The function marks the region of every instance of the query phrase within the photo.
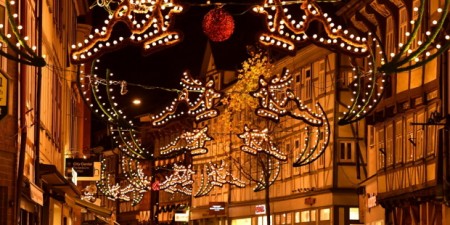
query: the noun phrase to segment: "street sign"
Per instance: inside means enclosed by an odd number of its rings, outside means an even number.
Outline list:
[[[4,118],[7,115],[8,111],[8,79],[4,75],[0,73],[0,120]]]

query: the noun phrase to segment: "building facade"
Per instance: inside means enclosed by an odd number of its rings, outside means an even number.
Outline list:
[[[65,158],[71,156],[89,144],[82,135],[84,119],[83,105],[74,84],[75,78],[75,68],[68,62],[69,47],[77,39],[77,17],[87,14],[87,1],[1,1],[0,6],[0,18],[2,26],[3,44],[5,55],[1,56],[2,84],[2,117],[0,122],[2,137],[0,151],[2,166],[0,181],[0,224],[82,224],[79,219],[80,208],[75,207],[74,199],[79,197],[80,192],[69,178],[64,177],[65,165]]]

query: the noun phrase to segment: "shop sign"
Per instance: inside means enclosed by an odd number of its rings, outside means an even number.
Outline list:
[[[225,213],[225,202],[210,202],[209,205],[209,215],[224,215]]]
[[[8,111],[8,79],[4,75],[0,73],[0,120],[4,118],[7,115]]]
[[[368,208],[369,209],[377,206],[376,194],[368,194],[367,204]]]
[[[31,183],[30,184],[30,196],[33,201],[38,204],[42,206],[43,206],[43,191],[38,187],[35,184]]]
[[[185,210],[187,211],[176,211],[175,214],[175,222],[189,222],[189,210]]]
[[[78,178],[83,177],[93,177],[94,173],[94,161],[90,160],[91,159],[73,158],[67,158],[66,161],[66,167],[69,168],[76,170]]]
[[[256,205],[255,210],[255,214],[257,215],[261,215],[266,214],[266,208],[264,204],[260,204],[262,205]]]

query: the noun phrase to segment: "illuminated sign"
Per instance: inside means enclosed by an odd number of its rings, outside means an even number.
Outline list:
[[[93,161],[89,159],[75,158],[66,158],[66,167],[69,168],[75,169],[77,173],[78,177],[78,178],[83,177],[93,177],[94,175],[94,163]]]
[[[256,205],[255,210],[255,214],[258,215],[266,214],[266,208],[264,204],[260,205]]]
[[[175,216],[175,222],[189,222],[189,210],[185,210],[187,211],[176,211]]]
[[[209,214],[212,215],[224,215],[225,213],[225,202],[210,202],[209,205]]]

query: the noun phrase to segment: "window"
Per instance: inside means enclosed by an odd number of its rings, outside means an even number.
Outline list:
[[[352,220],[358,220],[359,222],[359,208],[355,207],[351,207],[350,209],[349,207],[349,219]]]
[[[377,133],[377,145],[376,149],[378,152],[379,157],[378,158],[378,168],[380,169],[385,167],[385,155],[386,153],[384,141],[384,129],[379,129]]]
[[[396,136],[395,143],[395,161],[396,163],[400,163],[403,162],[403,126],[402,120],[396,122],[396,127],[395,132]]]
[[[340,162],[353,162],[354,160],[354,150],[355,152],[354,142],[352,141],[341,141],[339,144],[339,154]]]
[[[302,211],[301,214],[301,222],[310,222],[310,212],[309,210],[307,211]]]
[[[325,162],[325,153],[327,152],[323,152],[321,156],[319,156],[319,158],[317,160],[317,165],[319,169],[322,168],[324,168]],[[320,148],[318,149],[322,149],[323,145],[323,143],[320,143],[318,147]]]
[[[310,220],[311,222],[316,221],[316,210],[314,209],[315,210],[311,210],[310,213]]]
[[[414,0],[413,3],[412,16],[412,20],[417,20],[419,15],[418,11],[415,11],[414,8],[419,8],[420,6],[420,0]],[[421,37],[422,31],[421,33],[421,28],[420,26],[416,37],[412,43],[410,49],[413,50],[414,50],[419,47],[418,42],[418,41],[422,39]],[[411,26],[412,28],[415,26]],[[432,0],[431,2],[433,2]]]
[[[312,95],[312,84],[311,71],[311,67],[310,69],[309,67],[304,69],[305,79],[304,88],[305,92],[304,95],[305,99],[311,99]]]
[[[302,97],[301,94],[301,74],[302,73],[299,72],[295,73],[294,78],[295,76],[295,81],[294,92],[295,96],[300,98]]]
[[[422,158],[423,157],[424,141],[424,133],[423,126],[416,126],[417,131],[416,134],[416,143],[415,154],[416,152],[415,159],[417,160]],[[424,112],[421,112],[417,114],[417,122],[420,123],[424,123],[425,121],[424,117]]]
[[[322,94],[326,92],[326,82],[325,65],[325,60],[320,60],[318,63],[318,84],[316,87],[318,90],[318,94]]]
[[[393,130],[393,126],[392,124],[388,124],[386,128],[386,144],[385,148],[386,158],[386,163],[388,166],[392,165],[394,161],[393,148],[393,134],[394,136]]]
[[[387,18],[386,23],[386,41],[385,39],[386,47],[386,51],[388,59],[392,59],[391,54],[392,53],[395,51],[394,32],[394,27],[393,20],[392,16],[391,16]]]
[[[295,223],[300,223],[300,212],[295,212],[294,217],[295,217],[294,220]]]
[[[408,26],[408,16],[407,12],[406,7],[404,7],[400,9],[399,16],[400,21],[399,22],[400,27],[399,28],[399,43],[404,44],[406,43],[407,38],[406,34]]]
[[[258,217],[258,221],[257,225],[267,225],[267,216],[260,216]],[[270,225],[274,224],[273,221],[273,217],[271,214],[270,219],[270,223],[271,223]],[[249,217],[248,220],[250,220],[250,221],[246,221],[246,223],[242,223],[243,224],[251,224],[251,220]],[[236,224],[240,224],[240,223],[236,223]],[[243,218],[242,220],[244,220]],[[233,221],[235,221],[234,219]]]
[[[330,220],[330,209],[328,208],[324,208],[326,209],[320,209],[320,221],[326,221]]]
[[[366,144],[370,147],[373,147],[375,143],[375,137],[374,133],[375,131],[374,126],[370,125],[368,125],[367,133],[368,131],[367,137],[368,135],[367,140],[368,143]]]
[[[405,146],[405,161],[408,162],[412,161],[414,157],[413,150],[416,141],[414,136],[412,122],[413,124],[413,116],[409,116],[406,120],[406,122],[407,130],[406,128],[407,135],[406,139],[407,138]]]

